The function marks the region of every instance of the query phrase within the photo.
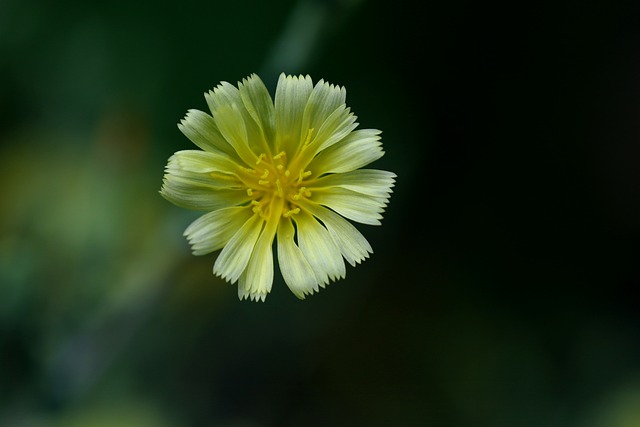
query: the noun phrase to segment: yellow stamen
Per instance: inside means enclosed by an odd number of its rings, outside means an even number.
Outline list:
[[[306,172],[301,169],[299,173],[298,181],[297,182],[298,184],[302,182],[303,179],[311,175],[313,173],[310,171],[306,171]]]
[[[281,152],[277,154],[274,156],[273,157],[274,161],[275,160],[279,159],[287,154],[286,153],[285,151],[281,151]]]
[[[261,179],[265,179],[267,178],[269,174],[269,170],[267,169],[265,169],[263,175],[262,173]]]
[[[246,191],[248,196],[252,196],[253,194],[253,190],[251,188],[247,188],[247,190]]]
[[[308,146],[311,142],[311,137],[314,130],[314,128],[310,128],[312,129],[308,129],[307,135],[304,143],[303,146]]]
[[[255,200],[251,200],[251,205],[255,207],[252,208],[252,211],[256,214],[260,215],[262,218],[266,219],[267,217],[267,215],[263,212],[262,208],[263,204]]]
[[[283,212],[283,217],[287,218],[291,216],[292,215],[297,214],[300,212],[300,208],[296,208]]]
[[[284,195],[284,193],[283,188],[279,179],[277,179],[276,182],[277,190],[277,194],[279,197],[283,197]]]
[[[257,162],[256,160],[256,165],[259,165],[263,160],[266,155],[265,153],[261,153],[258,157]]]
[[[298,192],[299,193],[295,194],[292,196],[291,197],[292,200],[299,200],[303,194],[308,197],[312,194],[311,193],[306,187],[301,187]]]

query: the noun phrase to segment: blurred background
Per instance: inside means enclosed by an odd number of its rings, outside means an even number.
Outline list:
[[[184,1],[180,2],[0,0],[0,427],[344,426],[529,427],[640,427],[640,331],[638,251],[640,232],[640,3],[628,1],[544,1],[531,4],[462,1],[400,2],[373,0]],[[386,156],[371,166],[397,172],[397,184],[381,227],[359,227],[375,248],[370,259],[315,296],[299,302],[278,277],[265,303],[238,302],[236,288],[211,275],[215,255],[193,257],[181,232],[200,214],[177,208],[159,196],[165,162],[174,151],[194,148],[175,126],[189,108],[207,110],[203,93],[224,80],[234,84],[255,71],[273,93],[279,72],[301,73],[347,87],[347,103],[358,116],[361,127],[382,129]]]

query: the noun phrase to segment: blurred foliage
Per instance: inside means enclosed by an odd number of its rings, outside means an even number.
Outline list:
[[[305,0],[159,3],[114,1],[102,3],[1,0],[0,5],[0,365],[0,427],[320,426],[629,427],[640,426],[640,319],[637,296],[640,223],[639,136],[639,6],[632,2],[545,2],[528,5],[464,2],[397,3],[373,0]],[[206,109],[202,93],[223,80],[233,83],[256,71],[272,90],[281,71],[308,74],[347,87],[348,101],[363,127],[382,129],[386,156],[374,166],[398,173],[398,182],[382,227],[362,227],[376,251],[369,260],[309,300],[298,301],[280,280],[264,305],[237,301],[236,288],[211,275],[215,256],[193,257],[181,232],[198,215],[174,207],[158,195],[167,156],[191,145],[175,126],[189,108]]]

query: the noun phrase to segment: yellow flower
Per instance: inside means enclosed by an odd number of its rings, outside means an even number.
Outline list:
[[[212,115],[191,109],[177,127],[201,150],[180,151],[171,156],[166,167],[161,194],[168,200],[181,207],[208,211],[189,226],[184,232],[196,256],[222,249],[214,264],[213,273],[232,283],[238,282],[239,299],[264,300],[271,289],[274,276],[273,244],[275,239],[280,270],[289,289],[301,299],[334,280],[346,277],[345,260],[353,266],[367,258],[373,250],[367,240],[346,218],[359,223],[379,225],[394,184],[395,173],[371,169],[359,169],[383,156],[379,130],[357,129],[356,118],[345,104],[346,90],[321,80],[314,85],[309,76],[289,76],[281,74],[277,85],[274,102],[258,75],[253,75],[234,86],[224,81],[204,96]]]

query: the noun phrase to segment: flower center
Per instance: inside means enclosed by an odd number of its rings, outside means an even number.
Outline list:
[[[286,218],[299,213],[300,209],[297,202],[312,195],[306,184],[305,180],[311,175],[311,171],[307,171],[302,168],[290,169],[286,153],[283,151],[273,156],[269,156],[264,153],[260,154],[253,169],[246,169],[253,177],[248,184],[246,193],[254,198],[251,202],[253,211],[266,219],[272,215],[281,215]]]

